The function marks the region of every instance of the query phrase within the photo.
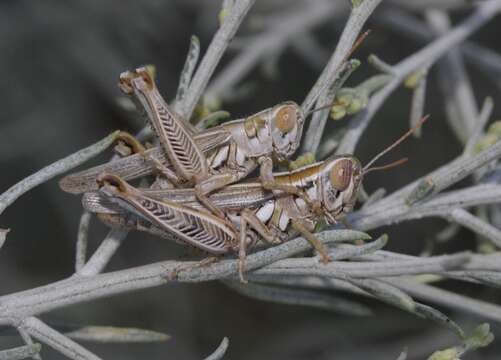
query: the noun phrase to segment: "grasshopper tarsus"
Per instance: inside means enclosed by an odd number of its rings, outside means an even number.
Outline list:
[[[179,274],[182,272],[193,270],[199,268],[203,268],[211,265],[216,262],[217,262],[221,259],[220,258],[216,256],[209,256],[199,261],[194,264],[184,265],[179,266],[172,270],[169,275],[169,280],[173,281],[177,281],[179,278]]]
[[[238,271],[239,277],[239,281],[243,284],[247,284],[248,282],[249,281],[244,277],[245,267],[244,263],[239,261],[239,273]]]

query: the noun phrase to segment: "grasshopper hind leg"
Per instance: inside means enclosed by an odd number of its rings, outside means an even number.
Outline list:
[[[208,197],[199,186],[195,186],[195,194],[198,201],[213,214],[218,217],[222,219],[228,220],[226,214],[220,209],[212,203]]]
[[[253,233],[247,232],[248,226],[254,230],[261,236],[263,240],[269,244],[276,244],[281,243],[281,240],[274,235],[252,211],[246,209],[242,211],[240,222],[239,256],[239,278],[242,283],[247,283],[244,277],[245,267],[245,262],[248,245],[254,245],[257,241],[256,237],[248,236]]]

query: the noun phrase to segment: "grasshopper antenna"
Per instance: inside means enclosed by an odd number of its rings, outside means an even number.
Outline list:
[[[353,54],[360,46],[369,34],[370,34],[371,30],[370,29],[361,34],[345,57],[340,65],[341,66],[343,66]],[[335,104],[336,100],[326,105],[323,105],[310,111],[306,113],[305,118],[312,114],[312,113],[332,107]]]
[[[371,168],[366,169],[363,173],[364,175],[370,172],[375,171],[386,170],[397,167],[407,162],[408,160],[408,158],[402,158],[402,159],[395,161],[386,165],[373,167]]]
[[[412,134],[420,128],[423,124],[429,117],[429,115],[426,115],[412,128],[409,130],[392,144],[378,154],[364,166],[363,171],[366,174],[369,170],[371,171],[383,169],[388,168],[391,164],[391,167],[397,166],[403,163],[402,159],[394,163],[384,166],[378,168],[374,168],[370,169],[371,164],[372,165],[380,158],[397,146]]]
[[[313,113],[314,113],[318,111],[324,110],[333,106],[336,102],[336,100],[335,100],[330,103],[326,105],[324,105],[309,111],[309,112],[306,113],[305,118],[306,118]]]

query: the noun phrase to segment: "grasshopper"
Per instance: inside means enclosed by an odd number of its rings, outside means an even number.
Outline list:
[[[239,272],[242,282],[247,250],[256,245],[260,236],[268,245],[280,244],[299,232],[319,253],[323,262],[327,263],[331,260],[325,248],[312,232],[322,217],[316,212],[300,197],[283,192],[275,192],[264,189],[260,181],[251,181],[228,186],[212,194],[211,199],[214,203],[226,212],[234,227],[228,226],[226,222],[208,212],[198,200],[193,189],[138,190],[116,176],[112,175],[102,175],[99,180],[101,187],[100,192],[88,193],[83,198],[84,207],[93,212],[101,213],[102,219],[109,224],[128,225],[189,244],[215,255],[231,252],[239,252]],[[291,172],[275,174],[275,179],[281,184],[301,188],[325,210],[324,219],[328,224],[335,224],[337,220],[353,209],[364,174],[380,168],[362,168],[358,159],[349,155],[341,155]],[[135,219],[125,220],[127,211],[134,215]]]
[[[134,188],[115,175],[104,174],[99,179],[101,186],[99,194],[105,197],[110,202],[133,214],[147,224],[152,224],[150,231],[159,234],[166,233],[177,240],[196,247],[215,255],[238,251],[239,259],[239,272],[242,282],[246,254],[249,249],[256,245],[260,238],[269,245],[279,244],[287,240],[291,235],[299,233],[306,238],[319,253],[323,262],[327,263],[331,260],[324,246],[313,234],[316,225],[321,218],[301,197],[283,192],[276,194],[272,191],[264,189],[259,181],[228,186],[211,195],[211,200],[223,209],[234,226],[228,226],[227,222],[207,211],[198,200],[194,189],[171,189],[159,190],[156,195],[153,190],[145,191]],[[353,208],[363,174],[360,162],[352,156],[337,156],[330,160],[288,173],[276,175],[276,181],[282,184],[303,189],[307,192],[310,198],[321,203],[329,215],[325,216],[327,223],[333,223],[346,212]],[[88,206],[93,200],[85,197],[88,210],[100,210]],[[248,198],[242,200],[241,190],[247,191]],[[105,212],[112,213],[118,210],[108,207]]]
[[[295,188],[286,186],[274,180],[272,172],[274,158],[281,162],[288,159],[299,147],[306,115],[296,103],[288,101],[245,118],[232,121],[199,133],[179,116],[170,109],[160,94],[151,75],[146,68],[140,68],[135,71],[122,73],[120,77],[119,87],[127,94],[135,96],[143,106],[160,141],[160,149],[139,150],[140,154],[126,157],[120,160],[65,177],[59,182],[63,190],[75,193],[83,192],[95,188],[95,181],[98,175],[104,172],[115,174],[128,180],[153,172],[156,168],[172,183],[177,187],[194,187],[196,196],[201,203],[218,216],[224,217],[223,213],[212,203],[207,195],[218,189],[242,179],[259,166],[261,183],[265,189],[285,191],[300,196],[309,201],[305,194]]]
[[[277,189],[297,194],[296,189],[280,187],[272,178],[272,156],[279,160],[287,160],[299,147],[305,119],[312,113],[333,105],[322,106],[305,114],[295,102],[287,101],[245,118],[232,121],[211,129],[199,131],[183,120],[169,108],[159,93],[152,77],[146,68],[140,68],[133,72],[124,72],[120,77],[119,86],[123,92],[130,95],[134,94],[144,107],[161,142],[161,146],[146,150],[137,142],[126,141],[134,148],[139,149],[138,153],[64,177],[60,182],[60,186],[64,191],[77,194],[97,189],[96,180],[101,173],[112,173],[126,180],[130,180],[154,173],[158,168],[174,182],[185,181],[196,183],[197,195],[208,207],[221,215],[208,201],[206,194],[242,179],[260,165],[263,186],[269,189]],[[370,32],[367,31],[359,37],[346,56],[345,63]],[[180,147],[181,143],[188,144],[188,148]],[[130,140],[131,136],[126,134],[125,138]],[[174,167],[174,173],[169,169]]]

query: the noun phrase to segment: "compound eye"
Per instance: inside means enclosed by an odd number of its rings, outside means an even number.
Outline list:
[[[285,105],[277,112],[275,120],[275,124],[278,129],[283,133],[287,133],[293,129],[297,122],[297,113],[295,107],[289,105]]]
[[[350,160],[345,159],[343,160],[339,160],[333,167],[330,173],[330,180],[333,187],[340,191],[344,191],[349,186],[350,182],[353,172],[352,168],[352,164]]]

